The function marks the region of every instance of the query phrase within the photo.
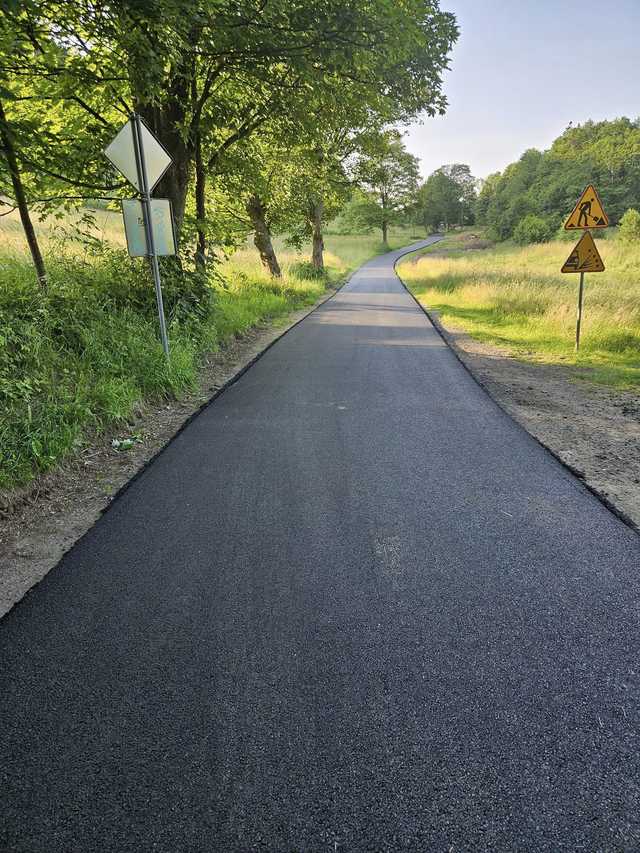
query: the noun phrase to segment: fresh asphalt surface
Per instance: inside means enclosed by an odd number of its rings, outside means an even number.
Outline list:
[[[333,298],[286,335],[182,432],[37,588],[0,623],[0,850],[50,853],[295,851],[634,850],[640,849],[639,666],[640,540],[499,409],[465,372],[393,273],[397,252],[372,260]]]

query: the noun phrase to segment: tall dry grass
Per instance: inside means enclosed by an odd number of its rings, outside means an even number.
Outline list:
[[[597,240],[606,268],[604,273],[586,275],[580,353],[574,351],[577,295],[579,275],[558,272],[572,249],[572,243],[562,240],[522,248],[506,245],[487,249],[466,251],[460,249],[460,243],[450,241],[450,256],[441,256],[442,248],[404,262],[399,269],[402,278],[422,303],[438,312],[444,324],[463,329],[478,339],[505,347],[520,357],[548,362],[562,362],[590,368],[587,375],[595,381],[618,386],[640,385],[640,246],[623,243],[616,239]]]

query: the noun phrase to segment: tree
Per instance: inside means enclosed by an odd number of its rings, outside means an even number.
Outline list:
[[[619,239],[625,242],[640,243],[640,213],[637,209],[630,208],[625,213],[620,220]]]
[[[454,182],[458,190],[458,197],[457,202],[459,206],[459,225],[464,226],[468,220],[472,223],[474,216],[474,207],[476,199],[476,180],[471,173],[470,168],[467,164],[461,164],[457,163],[441,167],[443,172]]]
[[[545,242],[551,238],[553,232],[548,223],[541,217],[534,214],[527,214],[517,225],[514,230],[513,235],[515,242],[521,245],[527,245],[533,243],[540,243]]]
[[[13,191],[13,197],[17,206],[40,286],[46,289],[47,283],[47,276],[42,255],[29,211],[27,200],[21,174],[17,161],[12,129],[7,121],[2,101],[0,99],[0,154],[4,163],[4,168],[9,174]]]
[[[361,144],[361,150],[356,159],[353,169],[354,178],[364,193],[357,197],[351,213],[354,220],[365,226],[381,228],[383,244],[388,245],[388,230],[390,225],[398,221],[401,216],[409,210],[415,201],[415,194],[418,188],[419,166],[417,158],[407,152],[400,134],[393,129],[363,137]]]
[[[420,218],[426,228],[436,230],[443,224],[446,230],[457,220],[464,225],[465,217],[465,208],[471,212],[475,198],[475,181],[468,166],[464,164],[444,165],[431,174],[425,183],[420,189],[418,196],[418,206],[420,210]]]
[[[493,200],[501,175],[498,171],[489,175],[482,182],[476,199],[474,212],[476,221],[481,225],[487,225],[487,212],[489,207]]]
[[[305,114],[305,107],[320,92],[401,121],[423,110],[431,114],[443,111],[446,103],[441,91],[441,74],[457,32],[454,18],[429,0],[403,0],[402,5],[379,0],[364,4],[356,0],[323,0],[314,4],[280,0],[165,0],[143,3],[127,0],[62,2],[25,0],[25,4],[6,4],[8,27],[33,48],[31,57],[7,49],[0,61],[0,73],[12,88],[26,86],[19,109],[34,131],[27,145],[15,137],[18,164],[29,173],[28,195],[39,198],[36,183],[45,183],[51,200],[118,192],[125,182],[110,178],[100,152],[133,108],[140,112],[175,160],[156,192],[172,200],[179,237],[191,194],[194,198],[194,218],[198,257],[206,255],[207,183],[215,175],[226,152],[276,118],[291,115],[298,123],[298,139],[303,139],[313,117]],[[13,99],[8,122],[15,120]]]

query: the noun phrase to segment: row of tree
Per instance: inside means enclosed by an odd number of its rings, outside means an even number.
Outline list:
[[[446,109],[440,80],[458,31],[453,15],[441,11],[436,0],[163,0],[0,0],[0,199],[18,207],[40,280],[46,284],[46,273],[31,221],[31,212],[86,205],[88,199],[115,200],[130,191],[109,166],[101,152],[133,111],[140,113],[174,159],[154,194],[172,201],[182,263],[205,269],[219,247],[234,247],[251,232],[264,262],[275,276],[280,272],[271,241],[272,231],[287,231],[295,239],[312,238],[314,265],[322,268],[322,230],[358,186],[369,204],[375,200],[383,234],[417,179],[417,163],[405,152],[396,127],[422,114],[434,115]]]
[[[564,221],[587,184],[592,183],[597,187],[611,223],[617,224],[627,209],[638,207],[640,200],[640,121],[622,118],[612,121],[590,122],[574,127],[570,125],[546,152],[530,149],[501,173],[491,174],[483,183],[475,206],[476,222],[489,227],[496,239],[505,239],[529,233],[539,239],[547,239],[555,233]]]
[[[473,223],[488,227],[491,236],[496,240],[514,239],[519,242],[537,242],[549,239],[558,231],[586,185],[593,184],[597,187],[611,223],[618,225],[626,211],[640,206],[640,119],[622,118],[610,121],[589,122],[568,128],[545,152],[529,148],[517,162],[481,181],[473,177],[466,164],[446,165],[435,171],[417,191],[414,207],[415,221],[432,230]]]

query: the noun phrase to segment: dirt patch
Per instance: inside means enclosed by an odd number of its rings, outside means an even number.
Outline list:
[[[612,390],[586,382],[589,370],[562,366],[522,362],[498,347],[476,341],[459,329],[443,327],[436,312],[430,311],[429,315],[445,338],[474,376],[503,409],[567,465],[592,489],[634,526],[640,529],[640,396],[637,392]]]
[[[291,314],[284,322],[259,326],[210,355],[203,364],[196,391],[177,400],[140,406],[131,422],[115,431],[101,434],[55,470],[39,477],[27,487],[8,493],[0,493],[0,617],[5,613],[57,564],[65,552],[90,528],[109,505],[119,490],[160,451],[192,415],[281,335],[334,294],[333,289],[313,306]],[[125,449],[118,449],[113,445],[123,440]]]

